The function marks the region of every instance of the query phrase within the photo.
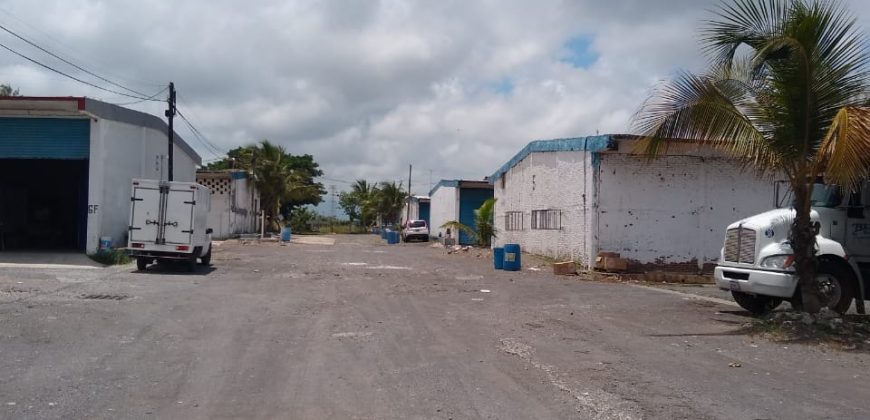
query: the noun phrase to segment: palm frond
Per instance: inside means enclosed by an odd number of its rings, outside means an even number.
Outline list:
[[[870,167],[870,107],[845,107],[839,112],[834,120],[817,153],[816,160],[824,169],[826,181],[837,184],[850,189],[856,188],[861,182],[867,178]]]
[[[458,234],[460,231],[464,233],[471,238],[477,243],[479,237],[477,231],[470,227],[456,220],[451,220],[453,221],[448,221],[441,225],[440,228],[445,229],[449,228]]]

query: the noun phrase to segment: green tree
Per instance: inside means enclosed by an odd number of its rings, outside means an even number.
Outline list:
[[[496,200],[495,198],[490,198],[483,203],[479,208],[474,211],[475,217],[475,222],[478,234],[477,244],[481,246],[488,247],[491,245],[492,238],[496,236],[496,229],[494,223],[494,207]]]
[[[226,159],[207,165],[206,168],[211,170],[242,169],[253,171],[255,182],[261,195],[261,206],[270,218],[273,228],[277,228],[277,215],[282,215],[286,221],[291,218],[294,209],[306,205],[318,205],[326,191],[321,183],[315,182],[315,178],[324,174],[311,155],[292,155],[279,145],[264,140],[257,144],[235,148],[229,152]]]
[[[391,182],[381,182],[379,186],[373,193],[377,212],[381,217],[383,222],[387,224],[395,224],[399,222],[399,215],[404,205],[407,194],[403,189],[401,183]]]
[[[827,182],[853,189],[867,173],[870,162],[870,113],[854,106],[862,104],[868,93],[866,37],[857,29],[854,17],[838,3],[822,0],[737,0],[720,6],[715,19],[707,22],[701,32],[705,50],[712,58],[710,71],[700,75],[683,73],[661,87],[648,99],[635,118],[636,128],[646,135],[646,150],[652,157],[664,152],[669,138],[697,139],[722,149],[763,173],[782,173],[787,177],[793,192],[794,214],[789,235],[804,310],[817,313],[827,300],[820,291],[816,276],[818,262],[815,253],[816,238],[810,217],[813,183],[818,176],[824,176]]]
[[[454,220],[443,223],[440,227],[445,229],[449,228],[457,233],[461,231],[473,240],[478,246],[485,247],[490,247],[492,238],[496,237],[497,232],[494,223],[494,207],[496,200],[495,198],[490,198],[483,203],[479,208],[474,210],[475,220],[475,228]]]
[[[0,97],[5,96],[20,96],[19,91],[18,89],[14,89],[10,84],[0,84]]]

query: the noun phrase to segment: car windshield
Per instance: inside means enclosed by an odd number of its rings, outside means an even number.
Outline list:
[[[820,184],[814,184],[811,200],[811,205],[815,207],[822,207],[831,208],[839,206],[842,202],[842,195],[839,187],[835,186]]]
[[[409,227],[414,228],[421,228],[426,227],[426,222],[422,220],[418,220],[420,221],[412,221],[409,223]]]

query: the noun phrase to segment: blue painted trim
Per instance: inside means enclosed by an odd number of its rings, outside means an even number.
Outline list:
[[[440,188],[443,187],[451,187],[455,188],[459,186],[459,180],[442,180],[432,188],[429,193],[429,197],[432,197],[435,192]]]
[[[606,150],[614,144],[616,135],[609,135],[594,136],[545,140],[536,140],[529,143],[522,149],[511,159],[490,176],[490,183],[493,184],[505,173],[525,158],[531,153],[540,152],[581,151],[590,151],[594,152]]]

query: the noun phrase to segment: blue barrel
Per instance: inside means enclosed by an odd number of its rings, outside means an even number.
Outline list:
[[[519,244],[505,244],[504,249],[503,265],[503,269],[507,271],[519,271],[521,268],[521,252]]]
[[[503,269],[504,259],[504,248],[500,247],[494,247],[493,250],[493,260],[495,269]]]
[[[389,229],[382,229],[381,232],[381,238],[385,240],[386,240],[390,231]]]
[[[281,241],[285,242],[289,242],[291,238],[291,228],[289,227],[283,227],[281,231]]]
[[[391,231],[388,235],[388,244],[398,244],[399,242],[399,233],[396,231]]]

